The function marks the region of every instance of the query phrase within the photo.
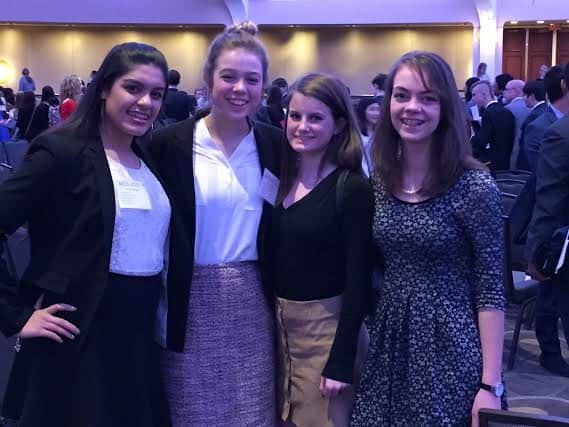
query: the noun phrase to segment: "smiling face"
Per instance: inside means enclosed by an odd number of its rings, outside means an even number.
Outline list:
[[[166,82],[162,71],[157,66],[144,64],[135,66],[127,73],[116,79],[109,90],[103,92],[102,97],[105,101],[103,126],[109,126],[113,128],[113,132],[117,132],[132,136],[139,136],[146,133],[158,116],[163,100]]]
[[[301,155],[320,156],[324,155],[327,147],[338,128],[333,116],[332,112],[328,106],[314,97],[307,96],[295,91],[292,96],[289,105],[287,120],[286,133],[288,141],[292,149]]]
[[[210,85],[212,101],[212,114],[219,114],[227,120],[240,120],[254,114],[260,102],[263,83],[263,71],[261,62],[258,56],[245,49],[240,48],[222,51],[217,59]]]
[[[402,65],[395,75],[393,83],[393,91],[390,102],[390,112],[392,124],[402,140],[407,143],[430,143],[432,136],[439,124],[441,111],[440,100],[438,94],[426,87],[423,83],[419,74],[408,66]]]

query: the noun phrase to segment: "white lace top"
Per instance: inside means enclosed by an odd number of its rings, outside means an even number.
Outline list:
[[[150,276],[160,273],[164,267],[164,257],[168,234],[171,211],[169,200],[160,183],[142,160],[139,169],[128,168],[107,156],[114,186],[116,210],[110,265],[110,272],[119,274],[137,276]]]

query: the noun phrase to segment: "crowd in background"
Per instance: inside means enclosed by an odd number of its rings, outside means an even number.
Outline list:
[[[36,103],[30,70],[24,69],[18,94],[3,88],[3,127],[32,143],[20,170],[0,186],[0,233],[7,234],[28,223],[33,255],[18,292],[0,282],[0,328],[5,335],[18,335],[20,347],[3,413],[20,421],[22,427],[58,426],[134,427],[255,425],[357,427],[409,425],[477,426],[480,408],[508,408],[501,369],[504,329],[503,242],[502,201],[491,172],[525,167],[536,172],[536,213],[529,232],[529,272],[546,281],[536,257],[554,227],[568,223],[556,200],[567,201],[567,154],[554,154],[567,129],[550,131],[547,124],[567,124],[569,67],[552,67],[538,80],[525,83],[502,73],[491,82],[483,63],[467,83],[462,100],[450,65],[436,53],[416,51],[401,56],[389,72],[372,78],[373,96],[353,101],[343,80],[320,73],[307,73],[290,84],[281,76],[268,85],[268,55],[251,21],[226,28],[210,44],[203,71],[206,86],[192,95],[178,89],[181,76],[155,47],[140,43],[125,43],[112,48],[85,86],[75,74],[64,78],[57,98],[49,85],[42,88],[41,101]],[[555,347],[541,359],[544,367],[565,376],[565,363]],[[543,298],[566,298],[553,279]],[[549,315],[562,315],[549,305]]]

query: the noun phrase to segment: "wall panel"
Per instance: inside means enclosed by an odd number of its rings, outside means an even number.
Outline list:
[[[411,50],[422,49],[435,51],[448,60],[454,70],[459,88],[471,74],[473,45],[472,28],[463,26],[419,27],[412,28],[356,27],[335,26],[290,28],[286,27],[261,26],[260,37],[266,44],[270,57],[270,78],[280,75],[291,81],[301,74],[310,71],[318,71],[332,73],[344,79],[354,94],[370,93],[371,89],[370,81],[377,72],[387,72],[395,60],[402,54]],[[179,70],[182,75],[181,88],[192,90],[202,84],[201,71],[208,45],[220,28],[201,28],[194,30],[174,28],[162,29],[146,27],[133,28],[111,27],[76,27],[0,26],[0,58],[8,60],[14,71],[10,85],[15,87],[22,68],[29,67],[38,87],[49,84],[57,90],[64,75],[74,72],[86,79],[90,71],[97,68],[105,54],[114,44],[127,41],[140,41],[155,45],[165,53],[171,67]]]

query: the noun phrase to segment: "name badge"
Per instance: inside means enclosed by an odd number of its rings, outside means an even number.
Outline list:
[[[117,186],[117,196],[120,209],[128,209],[151,210],[151,204],[149,195],[146,189],[142,183],[132,182],[125,183],[119,181]]]
[[[275,206],[280,182],[278,178],[267,169],[264,169],[259,190],[259,195],[266,201],[273,206]]]
[[[474,121],[482,122],[482,119],[480,115],[479,110],[477,106],[471,106],[470,109],[471,114]]]

